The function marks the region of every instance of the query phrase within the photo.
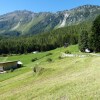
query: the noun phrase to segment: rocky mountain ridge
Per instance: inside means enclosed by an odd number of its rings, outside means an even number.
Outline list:
[[[90,5],[83,5],[85,6],[81,6],[70,10],[61,11],[55,12],[57,13],[45,12],[36,13],[29,11],[25,10],[21,11],[16,11],[2,15],[0,17],[0,34],[7,35],[13,35],[17,36],[18,35],[35,34],[48,31],[59,28],[68,26],[73,25],[75,25],[81,23],[85,21],[93,21],[96,17],[97,16],[100,14],[100,6]]]

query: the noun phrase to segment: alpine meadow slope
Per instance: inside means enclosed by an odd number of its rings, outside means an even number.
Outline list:
[[[86,55],[84,52],[85,57],[70,57],[60,58],[61,54],[67,50],[68,50],[73,54],[77,54],[82,55],[84,54],[80,53],[77,45],[73,46],[69,46],[68,48],[61,47],[63,48],[58,48],[54,50],[51,51],[34,54],[26,54],[28,55],[23,54],[23,55],[10,56],[5,60],[15,60],[19,59],[24,63],[24,67],[23,67],[12,72],[9,72],[4,74],[0,74],[0,99],[3,100],[78,100],[99,100],[100,96],[100,70],[99,65],[100,67],[100,56],[91,55],[87,53]],[[36,72],[33,71],[33,70],[34,67],[40,68],[42,69]],[[30,60],[34,58],[38,58],[39,59],[33,62]],[[52,59],[52,61],[50,62],[48,62],[48,58]],[[6,57],[1,58],[0,56],[0,61]]]

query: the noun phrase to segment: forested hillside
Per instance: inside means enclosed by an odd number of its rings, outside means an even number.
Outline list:
[[[0,42],[0,54],[17,53],[28,53],[34,51],[46,51],[54,49],[58,47],[64,46],[65,43],[67,43],[67,45],[73,44],[77,44],[78,42],[79,34],[82,32],[80,31],[87,30],[89,33],[91,30],[92,23],[90,22],[86,22],[88,23],[82,23],[78,25],[69,26],[64,28],[60,28],[46,33],[43,33],[32,36],[28,36],[16,37],[8,37],[10,38],[6,37],[1,39]]]

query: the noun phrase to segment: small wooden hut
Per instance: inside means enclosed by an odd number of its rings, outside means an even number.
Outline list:
[[[0,72],[6,71],[9,70],[18,68],[18,61],[9,61],[7,62],[0,62]]]

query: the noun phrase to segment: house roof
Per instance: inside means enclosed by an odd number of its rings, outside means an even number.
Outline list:
[[[21,65],[24,64],[20,61],[19,61],[16,63]]]
[[[19,62],[17,61],[7,61],[5,62],[0,62],[0,64],[3,64],[8,63]]]

